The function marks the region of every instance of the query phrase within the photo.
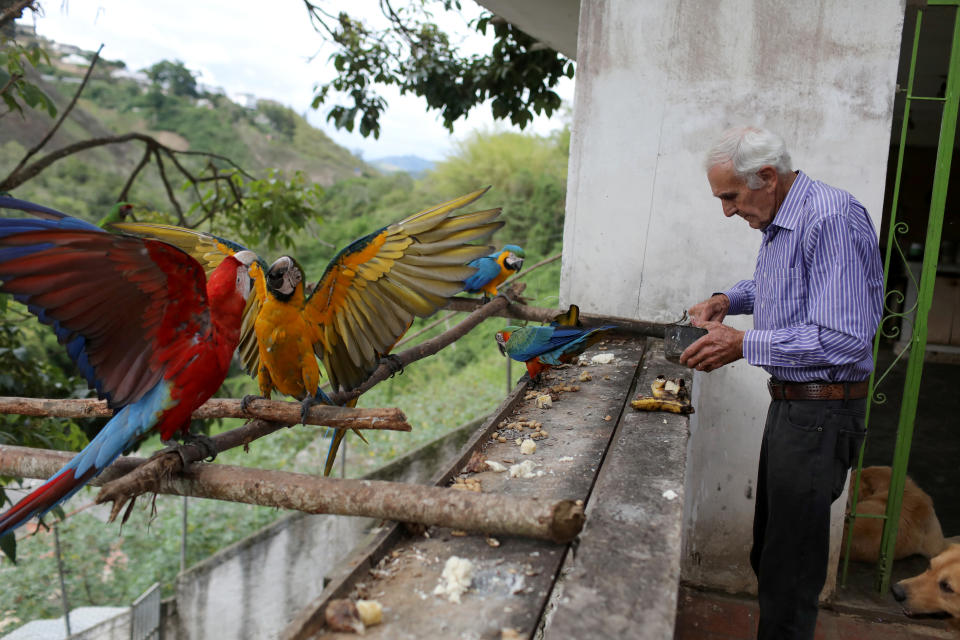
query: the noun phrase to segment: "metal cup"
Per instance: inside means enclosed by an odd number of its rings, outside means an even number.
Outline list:
[[[664,355],[667,360],[678,364],[680,356],[685,349],[698,339],[709,332],[705,329],[689,325],[670,325],[665,328],[664,343]]]

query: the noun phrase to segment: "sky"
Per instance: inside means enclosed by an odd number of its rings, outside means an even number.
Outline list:
[[[390,104],[381,116],[381,134],[378,140],[339,130],[324,121],[327,108],[311,109],[314,85],[331,80],[335,72],[328,58],[332,50],[312,28],[302,1],[295,0],[267,3],[256,0],[166,0],[162,2],[139,0],[43,0],[44,13],[33,18],[28,10],[21,22],[34,23],[40,36],[93,51],[103,44],[102,58],[124,61],[131,70],[141,69],[165,59],[182,61],[205,84],[224,88],[229,95],[248,93],[278,101],[307,116],[312,125],[323,130],[339,144],[369,160],[381,157],[410,154],[437,161],[454,151],[455,144],[475,130],[520,130],[504,121],[495,124],[487,105],[478,108],[449,135],[437,113],[427,111],[425,102],[413,96],[401,96],[392,88],[381,92]],[[452,34],[462,34],[461,48],[469,53],[490,49],[484,38],[469,29],[463,16],[437,15],[438,22]],[[381,18],[377,0],[354,0],[350,2],[327,0],[320,5],[334,12],[341,6],[375,24]],[[548,118],[540,115],[526,131],[545,135],[563,126],[560,113]],[[573,80],[564,79],[557,90],[567,105],[573,104]],[[463,9],[468,17],[479,14],[480,8],[466,0]]]

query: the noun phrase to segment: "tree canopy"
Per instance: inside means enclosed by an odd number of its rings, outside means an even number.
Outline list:
[[[164,91],[171,92],[176,96],[198,97],[197,84],[193,72],[187,69],[180,60],[172,61],[164,60],[144,70],[146,74],[153,83],[160,86]]]
[[[333,102],[333,95],[345,96],[347,104],[332,104],[326,118],[336,126],[353,132],[355,126],[363,136],[379,136],[381,114],[388,105],[379,90],[389,86],[397,87],[401,94],[411,93],[424,99],[429,109],[438,110],[448,131],[473,109],[489,101],[494,119],[507,119],[522,129],[538,114],[551,115],[561,104],[561,99],[554,89],[563,77],[574,77],[574,63],[504,20],[487,13],[470,22],[471,27],[483,35],[491,30],[494,39],[490,53],[480,55],[464,55],[435,21],[431,8],[438,6],[445,12],[462,11],[460,0],[412,0],[401,8],[395,8],[390,0],[379,0],[380,8],[389,25],[384,28],[374,28],[345,12],[334,15],[323,8],[322,3],[304,0],[314,28],[338,49],[330,56],[338,74],[334,80],[316,87],[313,108]]]

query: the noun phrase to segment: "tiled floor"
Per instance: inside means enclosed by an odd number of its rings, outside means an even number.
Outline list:
[[[752,640],[756,638],[758,612],[755,599],[701,591],[681,586],[679,595],[677,621],[673,640]],[[823,608],[819,614],[815,640],[956,640],[958,636],[949,630],[944,622],[911,622],[905,617],[844,612]]]

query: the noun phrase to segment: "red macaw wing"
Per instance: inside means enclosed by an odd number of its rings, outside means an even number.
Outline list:
[[[489,246],[467,244],[477,240],[484,240],[504,224],[497,219],[500,208],[452,216],[455,211],[473,202],[485,193],[483,189],[430,208],[354,241],[332,260],[305,306],[303,314],[307,322],[319,330],[313,349],[321,359],[334,388],[354,388],[362,383],[407,330],[415,316],[426,317],[447,304],[450,297],[462,290],[464,280],[475,272],[468,262],[489,252]]]
[[[209,233],[164,224],[129,222],[112,223],[112,227],[125,232],[155,238],[179,248],[198,261],[208,274],[220,264],[225,257],[230,256],[247,249],[238,243]],[[260,312],[265,295],[264,274],[268,266],[264,259],[258,255],[255,263],[251,265],[248,271],[254,283],[243,315],[238,353],[247,372],[255,375],[259,368],[259,350],[256,335],[254,331],[254,323]]]
[[[210,329],[204,271],[194,259],[172,246],[156,241],[85,230],[48,230],[42,220],[35,221],[38,229],[0,237],[0,290],[13,294],[44,322],[51,324],[90,384],[113,408],[137,401],[162,378],[167,361],[177,356],[174,341]]]

